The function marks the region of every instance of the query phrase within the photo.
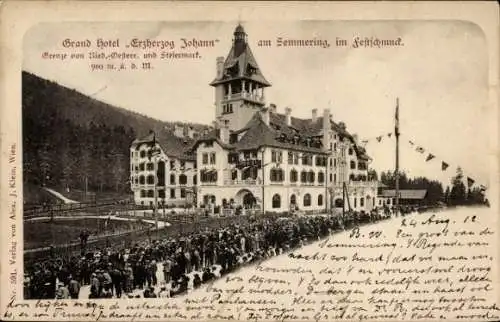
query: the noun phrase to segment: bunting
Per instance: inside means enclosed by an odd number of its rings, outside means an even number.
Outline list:
[[[427,162],[433,159],[434,158],[436,157],[434,155],[429,153],[429,154],[426,159],[426,163]]]
[[[409,144],[413,146],[414,145],[414,141],[413,143],[410,139]]]
[[[377,138],[376,136],[376,140],[379,142],[381,142],[382,138],[382,136],[378,136]]]
[[[387,135],[390,139],[392,135],[392,133],[389,133]]]
[[[442,162],[442,167],[441,165],[442,171],[446,171],[446,170],[449,166],[449,164],[443,161]]]
[[[420,153],[424,153],[425,152],[424,148],[419,146],[419,147],[416,148],[416,151]]]

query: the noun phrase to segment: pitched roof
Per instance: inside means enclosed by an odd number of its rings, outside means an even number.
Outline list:
[[[186,138],[182,138],[175,136],[173,132],[169,130],[165,130],[160,133],[156,134],[156,140],[165,154],[170,157],[172,157],[184,160],[195,160],[196,156],[191,153],[190,154],[191,148],[195,141],[187,137]],[[154,131],[149,133],[149,134],[141,138],[139,138],[133,141],[132,146],[138,148],[141,144],[148,143],[152,143],[155,135]]]
[[[209,85],[215,85],[221,82],[232,79],[237,78],[244,78],[253,80],[265,86],[271,86],[271,84],[267,81],[263,75],[251,50],[250,47],[246,41],[242,44],[244,48],[239,55],[235,54],[237,53],[235,43],[233,40],[233,44],[227,56],[223,65],[223,69],[222,77],[218,78],[216,77]],[[237,75],[229,76],[227,72],[235,66],[237,66],[238,73]],[[247,67],[250,66],[254,68],[256,72],[249,74],[247,72]]]
[[[405,190],[400,190],[400,198],[402,199],[406,199],[419,200],[424,199],[427,193],[427,189],[407,189]],[[392,198],[396,197],[396,191],[391,189],[387,190],[383,190],[379,197],[385,197]]]

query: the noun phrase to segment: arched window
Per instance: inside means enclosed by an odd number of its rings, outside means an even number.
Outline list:
[[[348,153],[350,155],[354,154],[353,153],[353,149],[351,148],[349,148]]]
[[[295,194],[292,194],[290,198],[290,203],[291,205],[295,205],[296,203],[296,198]]]
[[[141,190],[140,192],[140,196],[141,198],[145,198],[146,196],[146,191],[145,190]]]
[[[187,184],[187,176],[185,174],[181,174],[179,177],[179,184],[183,185]]]
[[[175,176],[176,175],[172,174],[170,176],[170,182],[171,186],[173,184],[175,184],[176,180],[175,181]]]
[[[147,184],[149,184],[150,185],[156,183],[154,182],[155,180],[153,175],[148,175],[147,178]]]
[[[360,207],[364,207],[364,199],[362,196],[360,199]]]
[[[139,184],[144,185],[145,183],[145,178],[142,174],[139,178]]]
[[[356,164],[354,160],[351,160],[350,163],[350,168],[352,169],[356,169]]]
[[[318,195],[318,206],[322,206],[323,204],[323,195],[319,194],[321,195]]]
[[[324,174],[323,172],[319,172],[318,175],[318,182],[320,183],[324,183]]]
[[[306,208],[307,207],[311,205],[311,196],[310,194],[306,194],[304,195],[303,204]]]
[[[305,171],[301,171],[301,183],[306,183],[307,181],[307,172]]]
[[[141,152],[140,150],[140,157],[142,158],[146,157],[146,151],[142,150]]]
[[[308,173],[308,182],[313,183],[314,183],[315,179],[315,174],[311,169]]]
[[[232,180],[237,180],[238,174],[236,169],[233,169],[231,172],[231,176]]]
[[[272,207],[273,209],[280,208],[281,208],[281,198],[279,194],[275,194],[272,198]]]
[[[293,183],[297,182],[298,180],[298,174],[296,170],[294,169],[293,168],[290,172],[290,182]]]

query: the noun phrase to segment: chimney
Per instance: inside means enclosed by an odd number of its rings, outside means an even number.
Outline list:
[[[181,138],[184,137],[184,127],[178,124],[175,124],[174,127],[174,135]]]
[[[270,111],[268,112],[275,113],[277,112],[277,108],[275,104],[273,103],[271,103],[270,105],[270,109],[269,107]]]
[[[331,128],[330,117],[330,109],[324,109],[323,118],[323,135],[322,140],[323,148],[327,150],[331,149],[330,148],[330,132]]]
[[[315,108],[313,109],[312,110],[312,123],[315,123],[317,120],[317,109]]]
[[[261,113],[262,119],[267,126],[271,125],[270,124],[270,108],[264,108],[266,107],[262,108]]]
[[[292,112],[291,108],[287,107],[286,109],[285,107],[285,116],[286,124],[287,126],[291,126],[291,110]]]
[[[220,56],[216,58],[216,71],[217,79],[221,79],[223,77],[224,63],[224,57]]]
[[[188,129],[187,134],[188,132],[187,136],[192,139],[193,139],[195,135],[195,131],[192,126],[189,126]]]

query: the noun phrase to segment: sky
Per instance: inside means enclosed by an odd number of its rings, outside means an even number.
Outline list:
[[[278,112],[284,112],[285,107],[291,107],[295,117],[310,117],[313,107],[321,115],[324,108],[329,108],[335,121],[345,121],[348,131],[358,135],[360,141],[368,139],[367,150],[373,161],[371,166],[379,171],[394,169],[395,137],[388,138],[387,133],[393,131],[396,97],[400,102],[400,165],[411,176],[426,176],[448,184],[457,167],[461,165],[465,175],[474,178],[478,184],[489,185],[490,161],[496,150],[492,148],[490,121],[493,114],[488,107],[488,78],[487,45],[482,31],[474,24],[458,21],[298,21],[292,22],[242,21],[253,53],[265,77],[273,86],[266,90],[266,101],[277,105]],[[214,89],[208,85],[215,76],[215,61],[217,56],[226,56],[231,46],[232,34],[239,21],[209,22],[79,23],[55,24],[40,24],[30,30],[24,37],[24,70],[54,81],[105,102],[165,121],[184,121],[210,124],[215,118]],[[218,39],[213,48],[197,48],[202,58],[193,60],[152,60],[153,69],[136,71],[91,71],[89,60],[48,60],[41,57],[43,52],[58,53],[69,52],[61,44],[66,37],[76,40],[120,39],[120,51],[135,52],[124,47],[133,39],[175,40],[177,53],[182,51],[180,38],[205,40]],[[337,38],[346,39],[350,44],[354,37],[376,37],[382,39],[402,39],[403,46],[387,48],[358,48],[334,46]],[[285,39],[327,39],[331,47],[275,47],[277,37]],[[259,40],[271,40],[274,44],[270,47],[258,47]],[[446,172],[441,171],[441,160],[451,165]],[[424,161],[430,151],[436,157],[429,162]],[[423,155],[415,151],[417,145],[427,150]],[[89,49],[70,49],[70,51],[88,53]],[[379,143],[375,139],[378,135],[385,135]]]

